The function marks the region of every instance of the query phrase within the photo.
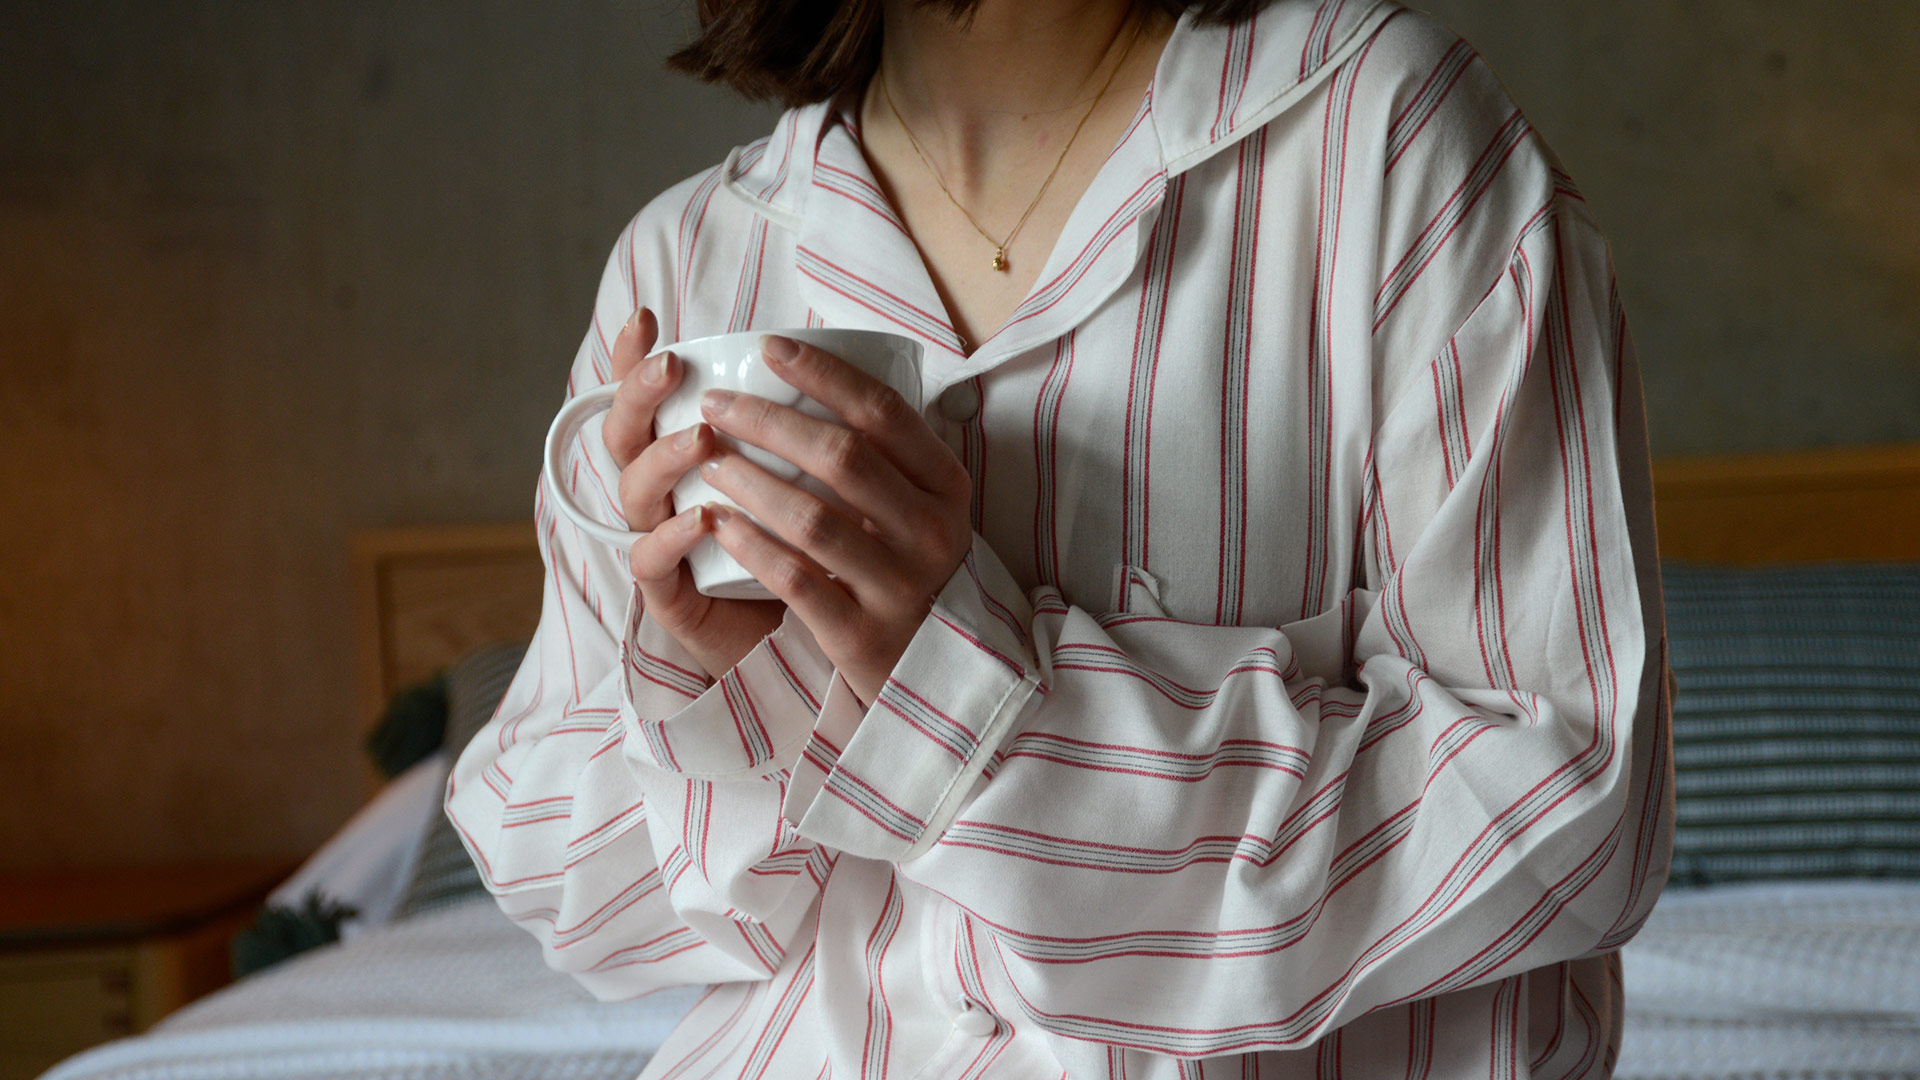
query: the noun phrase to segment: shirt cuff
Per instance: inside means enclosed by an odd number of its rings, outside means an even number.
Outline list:
[[[778,627],[716,680],[667,632],[647,616],[636,585],[622,645],[622,718],[627,756],[668,773],[695,779],[765,776],[791,767],[814,728],[833,669],[804,624],[789,610]]]
[[[977,533],[969,554],[943,588],[871,707],[866,710],[836,672],[802,756],[794,765],[782,813],[805,838],[856,856],[902,862],[929,851],[958,813],[975,782],[1041,685],[1029,628],[1033,617],[1023,591]]]

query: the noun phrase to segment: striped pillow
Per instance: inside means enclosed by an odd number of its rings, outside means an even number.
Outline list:
[[[526,643],[489,646],[466,656],[446,670],[447,714],[443,747],[450,762],[456,759],[478,731],[493,717],[525,654]],[[410,882],[395,914],[396,919],[442,908],[485,891],[474,864],[442,808],[437,805],[426,836],[422,842]]]
[[[1676,834],[1671,879],[1674,885],[1712,884],[1743,880],[1828,877],[1920,877],[1920,564],[1818,564],[1749,568],[1666,562],[1662,572],[1671,663],[1678,688],[1672,727],[1676,783]]]

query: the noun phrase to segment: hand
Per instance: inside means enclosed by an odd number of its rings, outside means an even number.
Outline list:
[[[675,517],[671,511],[671,489],[682,475],[716,450],[712,431],[703,423],[667,439],[654,437],[655,408],[681,380],[683,369],[671,352],[641,363],[658,340],[657,317],[642,307],[618,334],[611,353],[613,377],[621,386],[602,426],[604,444],[622,470],[618,486],[620,502],[629,528],[648,533],[630,549],[630,563],[648,614],[715,678],[730,670],[784,619],[785,605],[779,601],[711,598],[697,592],[685,556],[711,529],[703,506],[690,507]]]
[[[841,427],[752,395],[709,391],[702,408],[713,428],[789,461],[826,484],[856,513],[851,518],[821,499],[767,472],[739,454],[722,453],[701,466],[705,480],[770,527],[784,545],[743,514],[715,511],[714,534],[729,554],[799,615],[863,705],[871,705],[931,607],[934,597],[960,565],[970,547],[970,478],[960,461],[897,392],[831,354],[771,335],[764,342],[769,366],[785,381],[825,406],[848,425]]]

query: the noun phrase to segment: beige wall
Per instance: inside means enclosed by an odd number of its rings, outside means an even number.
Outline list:
[[[361,798],[365,766],[342,721],[354,708],[344,536],[354,526],[528,516],[541,434],[560,397],[604,261],[621,226],[650,195],[767,128],[769,117],[658,69],[684,29],[677,4],[635,3],[178,2],[0,5],[0,562],[0,728],[14,781],[0,787],[0,867],[303,852],[325,837]]]
[[[1426,0],[1421,4],[1476,44],[1562,159],[1598,213],[1613,245],[1626,310],[1642,354],[1655,453],[1690,453],[1920,439],[1920,64],[1920,5],[1908,0],[1697,0],[1685,3],[1608,0]]]
[[[0,616],[0,731],[13,781],[0,787],[0,868],[307,851],[350,811],[362,793],[362,764],[340,718],[354,710],[343,538],[351,527],[412,522],[519,518],[528,512],[538,447],[615,232],[649,195],[767,127],[769,115],[658,72],[656,61],[684,32],[679,4],[172,1],[168,3],[0,4]],[[1646,369],[1657,452],[1920,439],[1920,74],[1920,5],[1448,0],[1430,5],[1482,47],[1579,180],[1610,231]]]

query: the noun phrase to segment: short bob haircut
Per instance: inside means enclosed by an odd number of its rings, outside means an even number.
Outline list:
[[[880,58],[882,0],[698,0],[701,35],[668,59],[669,67],[710,83],[725,85],[753,100],[773,100],[790,107],[825,101],[864,85],[876,70]],[[1248,18],[1272,0],[1203,0],[1191,4],[1176,0],[1132,0],[1137,13],[1162,12],[1176,16],[1190,9],[1199,21],[1226,25]],[[921,5],[944,10],[958,22],[970,18],[979,0],[918,0]]]

